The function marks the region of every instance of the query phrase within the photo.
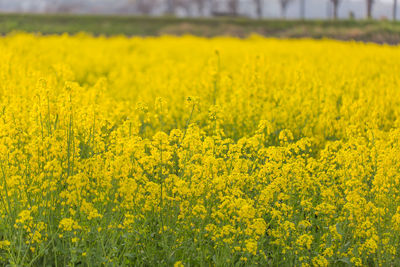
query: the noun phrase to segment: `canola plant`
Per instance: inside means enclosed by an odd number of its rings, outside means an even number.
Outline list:
[[[188,36],[176,37],[136,38],[79,35],[43,36],[20,33],[0,37],[0,264],[12,266],[341,266],[397,266],[400,262],[400,47],[327,40],[275,40],[253,36],[243,40],[224,37],[209,39]]]

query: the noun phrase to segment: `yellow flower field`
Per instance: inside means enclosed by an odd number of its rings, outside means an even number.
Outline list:
[[[74,36],[36,36],[21,33],[0,37],[0,265],[25,266],[344,266],[397,266],[400,262],[400,47],[324,40],[274,40],[255,36],[242,40],[232,38],[160,37],[155,38],[97,37],[81,34]]]

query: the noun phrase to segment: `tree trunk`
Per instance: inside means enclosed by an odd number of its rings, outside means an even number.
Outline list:
[[[202,1],[198,1],[197,8],[198,12],[198,16],[204,16],[204,3]]]
[[[261,19],[263,15],[263,0],[255,0],[256,9],[256,13],[258,18]]]
[[[154,7],[154,1],[148,0],[138,0],[136,8],[139,13],[147,15],[151,13]]]
[[[333,1],[333,16],[334,20],[337,20],[338,16],[338,5],[337,1]]]
[[[300,17],[301,19],[305,19],[305,0],[300,0]]]
[[[211,4],[210,9],[211,14],[214,14],[216,11],[218,6],[215,0],[210,0]]]
[[[198,14],[196,15],[201,16],[205,16],[206,14],[206,7],[208,2],[209,4],[209,1],[205,0],[196,0],[193,2],[195,2],[197,9]]]
[[[394,0],[393,7],[393,21],[396,21],[397,19],[397,0]]]
[[[238,9],[239,5],[238,0],[230,0],[228,3],[228,7],[231,14],[235,16],[238,15]]]
[[[366,0],[367,2],[367,18],[370,19],[372,18],[372,12],[373,0]]]
[[[167,0],[167,8],[166,13],[169,15],[171,15],[175,13],[175,0]]]
[[[285,19],[286,17],[287,4],[283,1],[281,3],[281,18]]]
[[[281,12],[281,18],[286,19],[286,7],[282,7]]]
[[[333,8],[332,13],[333,19],[336,20],[338,19],[338,11],[340,3],[340,0],[331,0],[332,6],[332,10]]]

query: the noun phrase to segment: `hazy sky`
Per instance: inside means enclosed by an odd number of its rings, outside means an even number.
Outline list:
[[[127,4],[129,0],[0,0],[0,11],[7,12],[54,12],[58,11],[76,13],[134,13],[135,11],[132,6]],[[309,18],[326,18],[329,16],[331,9],[329,0],[306,0],[306,16]],[[347,18],[352,11],[357,18],[361,18],[365,17],[365,0],[342,0],[339,9],[339,18]],[[373,10],[373,16],[376,18],[391,18],[392,12],[392,6],[393,0],[376,0]],[[264,12],[265,17],[275,18],[280,16],[280,11],[279,0],[264,0],[265,5]],[[255,12],[253,0],[241,0],[241,14],[249,16],[254,16]],[[287,15],[288,18],[295,18],[299,17],[299,0],[295,0],[288,6]],[[178,10],[178,15],[183,16],[192,16],[196,14],[193,8],[189,15],[185,10]],[[159,4],[154,10],[154,15],[161,14],[164,8]],[[399,4],[399,15],[400,13],[400,2]]]

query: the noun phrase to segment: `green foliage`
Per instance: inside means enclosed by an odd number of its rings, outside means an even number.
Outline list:
[[[255,20],[247,18],[189,18],[122,16],[108,15],[66,15],[0,14],[0,34],[5,34],[15,31],[22,31],[46,34],[57,34],[68,33],[73,34],[84,31],[96,35],[124,35],[133,36],[137,35],[144,36],[156,36],[166,34],[178,35],[187,34],[210,37],[212,36],[227,35],[241,37],[245,37],[253,33],[280,38],[297,38],[301,37],[341,39],[346,40],[370,41],[374,42],[395,44],[400,41],[400,23],[388,21],[358,20],[273,20],[269,19],[261,20]]]

